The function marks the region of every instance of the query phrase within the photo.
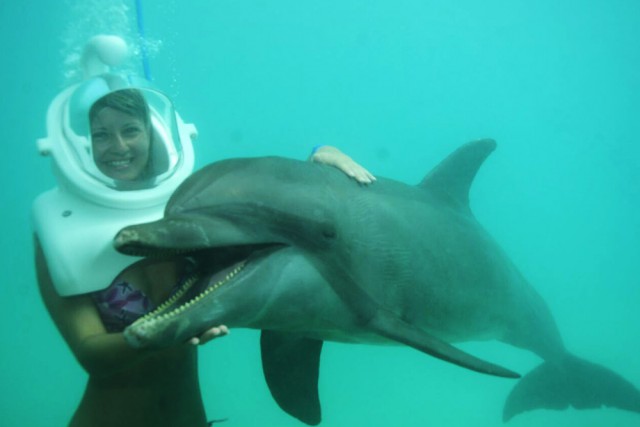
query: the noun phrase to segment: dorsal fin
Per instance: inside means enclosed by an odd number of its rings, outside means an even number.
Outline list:
[[[496,147],[496,142],[491,139],[482,139],[465,144],[452,153],[425,176],[419,186],[429,191],[441,200],[459,207],[469,209],[469,189],[478,170],[483,162]]]

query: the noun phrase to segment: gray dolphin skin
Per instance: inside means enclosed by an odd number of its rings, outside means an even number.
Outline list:
[[[469,142],[451,154],[414,187],[381,177],[373,186],[361,187],[337,169],[318,164],[274,157],[226,160],[207,166],[187,179],[169,200],[163,220],[124,228],[115,238],[115,247],[124,254],[151,256],[174,254],[191,257],[197,267],[176,294],[154,312],[138,320],[125,331],[126,340],[135,347],[162,347],[186,340],[215,325],[260,329],[263,370],[271,394],[283,410],[307,424],[317,425],[321,420],[318,380],[321,349],[324,341],[406,345],[443,360],[479,372],[509,378],[519,378],[514,371],[458,350],[452,343],[492,339],[535,352],[544,362],[515,383],[503,409],[503,420],[533,409],[597,408],[605,405],[640,413],[640,391],[617,373],[569,354],[546,304],[475,218],[469,207],[468,191],[480,165],[495,148],[494,140]]]

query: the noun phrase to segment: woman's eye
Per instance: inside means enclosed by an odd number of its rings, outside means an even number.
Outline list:
[[[92,141],[95,143],[99,143],[108,141],[109,137],[107,133],[105,132],[95,132],[91,134]]]
[[[123,130],[123,134],[125,137],[132,138],[138,136],[142,131],[140,128],[136,127],[128,127]]]

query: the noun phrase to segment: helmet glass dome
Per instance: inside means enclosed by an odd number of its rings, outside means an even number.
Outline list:
[[[91,178],[117,190],[135,190],[155,187],[171,176],[180,165],[182,153],[174,108],[171,102],[164,94],[148,87],[149,83],[143,80],[132,81],[119,75],[105,74],[82,83],[69,98],[65,118],[65,138],[80,168]]]

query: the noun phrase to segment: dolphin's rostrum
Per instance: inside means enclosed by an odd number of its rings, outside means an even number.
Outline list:
[[[332,167],[280,158],[233,159],[214,163],[191,176],[173,195],[161,221],[124,228],[116,237],[115,246],[123,253],[152,256],[161,253],[180,253],[194,258],[200,270],[170,301],[130,326],[124,334],[132,345],[160,347],[195,336],[214,324],[262,329],[261,346],[265,378],[275,400],[284,410],[308,424],[319,424],[321,416],[317,384],[322,341],[404,344],[454,364],[487,374],[515,378],[519,375],[504,367],[477,358],[454,347],[451,343],[472,340],[494,339],[535,352],[545,361],[516,384],[504,407],[503,420],[532,409],[594,408],[607,405],[640,413],[640,392],[629,382],[609,370],[569,354],[546,304],[474,217],[469,207],[468,191],[480,165],[496,146],[493,140],[481,140],[464,145],[439,164],[418,186],[409,186],[386,178],[369,187],[360,187]]]

